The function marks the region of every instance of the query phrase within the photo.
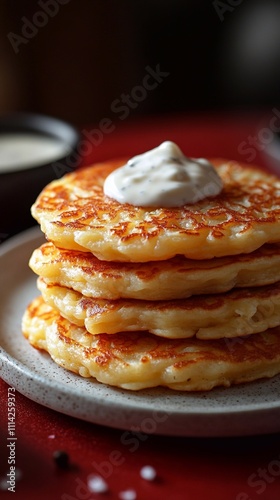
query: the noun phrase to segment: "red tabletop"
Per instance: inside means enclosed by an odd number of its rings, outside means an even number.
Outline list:
[[[272,130],[280,130],[280,117],[272,111],[265,111],[252,113],[236,113],[229,115],[221,114],[199,114],[187,116],[165,116],[128,122],[114,121],[108,118],[93,126],[81,127],[81,153],[85,153],[82,161],[86,164],[114,157],[130,156],[155,147],[165,140],[170,140],[176,142],[187,156],[199,157],[203,155],[207,157],[221,157],[241,161],[245,163],[257,163],[265,166],[264,155],[270,144],[272,137]],[[86,139],[88,144],[84,144]]]
[[[15,490],[17,499],[91,500],[100,498],[132,500],[136,499],[213,500],[280,500],[280,434],[272,435],[226,438],[185,438],[137,434],[132,434],[130,440],[122,440],[124,431],[95,425],[61,414],[37,404],[15,391],[15,440],[8,440],[8,385],[0,379],[0,435],[1,443],[0,466],[0,498],[11,498],[12,491],[5,491],[6,485],[13,487],[12,477],[6,476],[15,461],[17,472]],[[104,123],[83,128],[82,140],[87,136],[91,143],[83,146],[84,164],[116,157],[136,154],[153,147],[165,140],[174,140],[188,156],[222,157],[249,162],[254,158],[254,162],[265,166],[265,158],[255,146],[249,145],[249,140],[259,132],[265,115],[261,113],[254,116],[203,116],[165,117],[135,122],[113,122],[105,127]],[[108,490],[102,494],[89,491],[90,478],[94,473],[104,477]],[[141,467],[151,465],[157,473],[156,479],[149,481],[140,476]],[[53,455],[58,450],[66,452],[70,460],[65,468],[58,464]]]

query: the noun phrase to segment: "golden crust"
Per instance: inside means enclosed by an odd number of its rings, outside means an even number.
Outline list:
[[[32,214],[41,225],[42,230],[55,245],[63,248],[91,252],[100,259],[107,260],[143,262],[154,260],[165,260],[180,254],[192,259],[203,259],[251,252],[266,243],[280,242],[280,181],[275,176],[269,175],[257,168],[225,160],[211,160],[223,181],[224,187],[221,194],[213,198],[207,198],[193,205],[187,205],[177,208],[143,208],[125,204],[121,204],[103,194],[103,183],[108,174],[123,164],[126,160],[119,160],[96,165],[68,174],[46,186],[32,207]]]
[[[46,284],[43,279],[38,278],[38,287],[41,292],[45,302],[59,311],[61,315],[76,325],[85,327],[88,332],[95,335],[103,333],[114,334],[123,331],[147,331],[161,337],[165,337],[170,339],[196,337],[202,339],[215,339],[225,337],[229,338],[251,334],[255,334],[270,328],[280,325],[280,282],[266,287],[235,289],[223,294],[196,296],[185,299],[165,301],[149,301],[132,299],[106,300],[89,298],[71,289],[57,285]]]
[[[69,250],[59,249],[49,242],[34,251],[30,260],[30,266],[32,270],[49,284],[54,283],[71,288],[81,293],[85,296],[113,300],[121,298],[126,298],[152,300],[165,300],[186,298],[194,294],[221,293],[229,290],[234,287],[262,286],[280,281],[280,245],[265,245],[253,253],[215,259],[196,261],[177,256],[166,261],[139,263],[129,263],[100,261],[90,253]]]
[[[173,340],[163,339],[144,332],[135,332],[130,334],[120,333],[113,336],[104,334],[96,336],[91,335],[84,329],[73,325],[44,303],[40,296],[32,302],[25,312],[22,325],[24,335],[34,347],[46,350],[57,364],[84,377],[92,377],[103,383],[131,390],[138,390],[150,387],[163,386],[182,391],[205,391],[221,385],[226,386],[274,376],[280,372],[280,336],[279,329],[275,329],[243,339],[203,341],[196,339]]]

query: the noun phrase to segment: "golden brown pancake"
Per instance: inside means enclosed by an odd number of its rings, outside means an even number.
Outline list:
[[[32,207],[32,213],[49,240],[59,247],[76,250],[89,251],[102,260],[142,262],[168,259],[180,254],[192,259],[203,259],[252,252],[264,244],[280,242],[280,180],[254,167],[226,160],[211,160],[223,181],[223,189],[220,195],[213,198],[207,198],[193,205],[187,205],[177,208],[145,208],[119,203],[103,194],[103,183],[108,174],[125,163],[125,159],[91,166],[68,174],[46,186]]]
[[[61,315],[76,325],[85,327],[88,332],[95,335],[103,333],[114,334],[123,331],[148,331],[155,335],[172,339],[195,337],[202,339],[229,338],[251,334],[255,334],[280,325],[280,282],[265,287],[253,288],[234,289],[224,294],[198,296],[170,301],[149,301],[133,299],[121,299],[112,301],[85,297],[72,289],[53,284],[46,284],[43,279],[38,278],[38,287],[42,294],[44,301],[52,307],[59,311]]]
[[[144,332],[120,333],[113,336],[104,334],[93,336],[83,328],[75,326],[50,307],[39,297],[31,303],[24,314],[22,326],[24,335],[33,347],[46,350],[57,364],[83,377],[91,377],[103,383],[131,390],[137,390],[159,386],[163,386],[182,391],[205,391],[217,386],[225,386],[252,381],[265,377],[273,377],[280,372],[280,328],[250,336],[231,345],[227,344],[226,339],[208,341],[195,339],[174,340],[164,339]]]
[[[48,283],[54,283],[71,288],[81,293],[85,296],[113,300],[121,298],[126,298],[152,300],[164,300],[186,298],[193,295],[225,292],[234,287],[241,287],[262,286],[280,281],[280,245],[265,245],[254,252],[231,257],[224,257],[200,261],[196,261],[180,256],[164,261],[141,263],[129,263],[100,261],[90,253],[60,249],[49,242],[34,251],[30,260],[30,268]]]

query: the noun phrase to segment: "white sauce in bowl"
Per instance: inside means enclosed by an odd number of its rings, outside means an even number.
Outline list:
[[[62,141],[58,139],[46,136],[29,133],[0,133],[0,173],[22,170],[26,168],[33,168],[41,165],[50,163],[69,154],[71,150],[69,146]]]

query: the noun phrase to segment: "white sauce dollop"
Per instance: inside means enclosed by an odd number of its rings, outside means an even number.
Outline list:
[[[175,143],[166,140],[157,148],[132,158],[123,166],[115,170],[106,178],[103,189],[105,194],[121,203],[128,203],[135,206],[156,207],[178,207],[187,204],[193,204],[205,198],[218,195],[221,191],[223,186],[222,181],[214,168],[208,160],[200,158],[196,159],[186,157]]]

